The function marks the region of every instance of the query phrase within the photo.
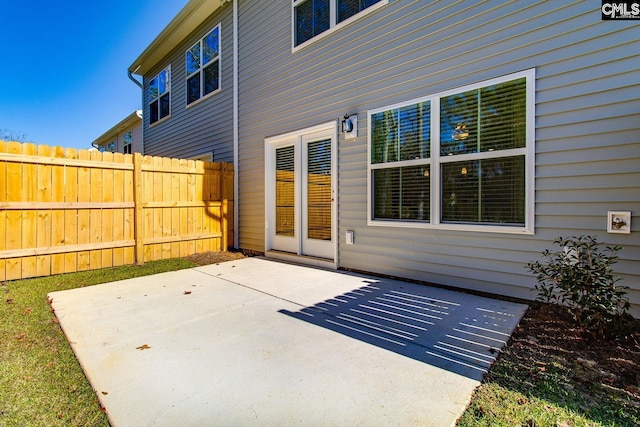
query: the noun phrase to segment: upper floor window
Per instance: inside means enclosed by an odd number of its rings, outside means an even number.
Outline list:
[[[149,109],[150,125],[170,115],[170,65],[152,79],[149,85]]]
[[[376,5],[382,5],[388,3],[388,0],[293,0],[294,38],[294,46],[298,46],[334,27],[370,7]]]
[[[133,132],[129,131],[124,134],[123,139],[123,153],[126,154],[131,154],[131,150],[132,146],[131,147],[132,137],[132,133]]]
[[[112,141],[108,143],[109,144],[99,146],[99,151],[102,152],[115,152],[116,142],[114,141]]]
[[[534,71],[530,70],[369,112],[369,157],[369,224],[377,224],[431,227],[480,231],[533,232],[533,205],[534,163],[533,159]]]
[[[186,53],[187,102],[189,104],[218,90],[220,86],[220,24],[190,48]]]

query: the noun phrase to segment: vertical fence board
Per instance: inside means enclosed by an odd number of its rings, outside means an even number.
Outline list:
[[[150,171],[142,171],[143,190],[142,192],[143,196],[142,201],[147,202],[154,201],[154,174]],[[154,209],[149,207],[145,207],[144,212],[144,217],[145,223],[143,228],[142,241],[146,240],[149,238],[154,237]],[[144,262],[154,260],[153,247],[154,245],[149,244],[144,246]],[[154,162],[153,158],[149,156],[144,156],[143,165],[153,166]]]
[[[51,202],[65,202],[65,169],[64,165],[53,165],[51,176]],[[65,211],[61,209],[52,209],[51,214],[52,246],[61,246],[65,244]],[[65,254],[53,254],[51,257],[51,274],[57,274],[64,273],[65,269]],[[65,150],[61,147],[53,147],[52,152],[53,157],[57,159],[63,159],[65,155]]]
[[[22,249],[36,247],[37,239],[37,216],[36,211],[29,209],[24,209],[22,215]],[[26,202],[35,200],[37,196],[37,165],[24,163],[22,170],[22,201]],[[37,258],[34,256],[22,257],[22,270],[21,275],[23,278],[34,277],[37,273]],[[35,144],[28,143],[23,145],[23,154],[34,156],[38,153]]]
[[[156,189],[157,193],[155,195],[157,201],[170,202],[172,193],[171,184],[171,173],[167,172],[159,172],[155,172],[159,177],[159,181],[162,182],[160,189]],[[157,209],[156,215],[161,224],[161,233],[157,234],[157,236],[168,237],[173,235],[172,228],[172,209],[168,207]],[[172,243],[166,243],[161,245],[162,251],[161,259],[167,259],[172,257]],[[171,158],[163,158],[157,160],[157,162],[161,161],[163,171],[164,170],[170,170],[171,166]]]
[[[79,167],[77,173],[78,182],[77,193],[78,202],[90,202],[91,180],[90,169],[87,167]],[[90,210],[86,209],[78,209],[77,215],[78,219],[77,234],[77,244],[89,244],[91,239],[90,234]],[[77,257],[77,268],[79,271],[88,270],[90,267],[90,251],[79,251]],[[83,160],[89,160],[90,156],[89,152],[81,149],[78,153],[78,159]]]
[[[0,202],[7,202],[7,180],[6,161],[0,160]],[[6,249],[6,232],[7,234],[6,223],[7,220],[5,211],[0,211],[0,251],[1,251]],[[6,262],[4,259],[0,259],[0,281],[4,281],[6,278]],[[6,152],[6,142],[1,140],[0,141],[0,153]]]
[[[125,235],[129,236],[131,232],[135,239],[135,245],[134,258],[137,265],[144,263],[144,247],[143,240],[146,226],[143,211],[143,196],[144,198],[143,187],[144,182],[142,170],[143,158],[140,153],[133,154],[133,163],[134,169],[131,175],[126,175],[127,181],[131,179],[133,191],[131,195],[134,202],[133,223],[126,222],[126,225],[132,224],[130,230],[125,229]],[[132,254],[125,251],[125,257]],[[131,216],[128,217],[131,221]]]
[[[7,233],[5,237],[6,242],[5,246],[7,250],[22,248],[22,212],[19,210],[10,210],[5,212],[6,218],[6,227]],[[6,169],[7,182],[6,199],[9,202],[22,200],[21,188],[22,172],[22,164],[15,162],[7,162]],[[5,279],[9,280],[21,278],[22,270],[22,258],[10,258],[5,261]],[[6,149],[6,153],[17,154],[22,154],[22,145],[14,142],[8,142]]]
[[[103,195],[102,178],[103,170],[101,169],[92,167],[89,172],[90,178],[90,202],[99,202],[103,200]],[[102,240],[102,209],[90,209],[90,221],[89,225],[90,229],[90,243],[100,243]],[[102,255],[100,250],[91,250],[89,256],[89,269],[96,269],[101,268],[102,264]],[[102,153],[93,150],[90,154],[91,160],[98,160],[102,158]]]
[[[37,164],[37,191],[35,201],[40,202],[52,202],[52,180],[51,178],[52,168],[50,164],[42,163]],[[51,210],[46,210],[42,209],[35,212],[37,218],[36,227],[36,247],[50,247],[52,242],[51,238],[52,234],[51,223]],[[44,254],[36,257],[36,276],[43,276],[51,274],[51,254]],[[51,157],[51,147],[44,145],[37,146],[37,156]]]
[[[114,196],[114,169],[108,168],[104,168],[102,171],[102,177],[100,185],[102,189],[102,195],[101,200],[106,203],[110,203],[113,202]],[[103,242],[109,242],[114,241],[113,236],[114,231],[113,216],[114,214],[113,209],[103,209],[102,211],[100,241]],[[111,248],[101,250],[101,268],[112,267],[113,265],[113,249]],[[102,152],[102,158],[104,162],[114,162],[114,154],[110,152]]]
[[[125,214],[125,209],[112,209],[113,231],[111,237],[114,241],[120,241],[125,240],[124,230]],[[113,169],[113,183],[112,202],[124,202],[124,170],[118,169]],[[114,248],[113,251],[112,266],[119,266],[124,265],[124,248]],[[113,154],[113,161],[119,164],[123,164],[124,160],[124,155],[120,153]]]

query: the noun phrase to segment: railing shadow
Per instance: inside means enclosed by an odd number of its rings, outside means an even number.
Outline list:
[[[427,286],[381,279],[368,281],[367,285],[295,312],[284,310],[279,312],[408,357],[479,381],[490,367],[524,312],[524,305],[489,299]]]

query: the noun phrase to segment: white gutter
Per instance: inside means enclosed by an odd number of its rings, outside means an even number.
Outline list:
[[[239,216],[239,168],[239,118],[238,105],[239,101],[238,78],[238,4],[238,0],[233,0],[233,148],[234,170],[234,248],[239,249],[239,224],[238,220]]]

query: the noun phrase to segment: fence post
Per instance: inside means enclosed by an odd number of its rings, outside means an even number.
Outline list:
[[[143,196],[142,175],[142,157],[141,153],[133,153],[133,165],[134,169],[133,174],[134,219],[134,228],[135,250],[135,260],[137,265],[144,265],[144,247],[143,212],[143,207],[142,200]]]
[[[222,251],[228,251],[228,219],[227,221],[228,213],[228,200],[226,188],[227,170],[227,164],[226,162],[222,164],[221,174],[220,185],[221,206],[221,212],[222,216],[221,220],[222,242]]]

